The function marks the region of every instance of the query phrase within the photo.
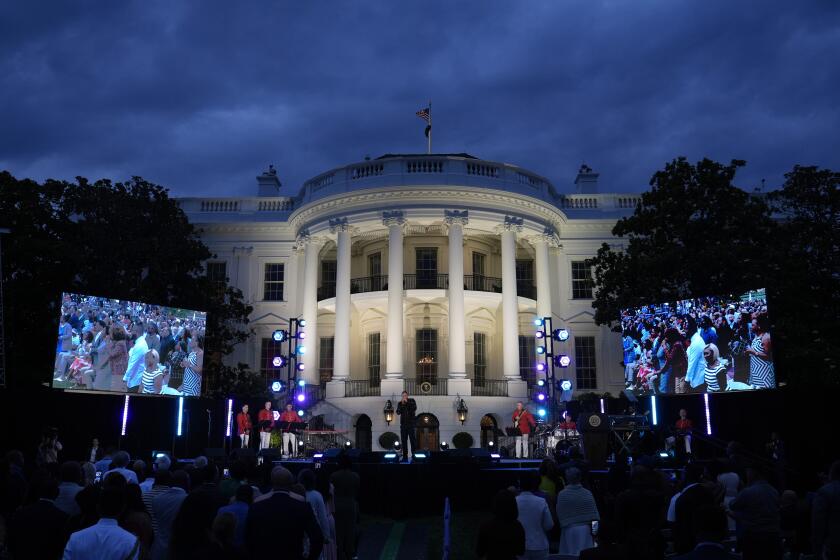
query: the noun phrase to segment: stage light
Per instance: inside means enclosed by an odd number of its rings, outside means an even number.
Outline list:
[[[273,366],[278,368],[283,366],[285,362],[283,357],[281,356],[277,356],[273,358],[272,362]]]
[[[303,417],[304,415],[304,410],[301,409],[300,411],[299,409],[297,413],[299,417]]]
[[[535,334],[535,335],[537,339],[541,339],[545,336],[544,335],[543,331],[537,331]]]
[[[227,421],[226,424],[226,437],[231,437],[232,410],[233,399],[228,399]]]
[[[501,455],[498,453],[491,453],[490,456],[492,461],[497,463],[500,462],[501,458]]]
[[[303,345],[298,345],[296,348],[296,353],[301,355],[306,353],[306,347]]]
[[[180,396],[178,400],[178,412],[177,419],[178,417],[177,429],[176,433],[178,437],[182,436],[183,406],[184,402],[184,397]],[[128,402],[126,398],[126,404]]]
[[[323,453],[317,453],[313,454],[313,459],[317,460],[319,459],[323,459],[324,455]]]
[[[568,340],[570,336],[570,332],[567,329],[563,328],[562,329],[558,329],[554,331],[554,338],[559,341],[563,342]]]
[[[602,414],[605,413],[605,402],[603,398],[601,398],[600,401],[600,411]]]
[[[542,408],[539,408],[537,411],[538,416],[541,418],[545,418],[547,414],[547,413],[546,409]]]
[[[305,367],[304,362],[303,364],[302,362],[297,364],[297,370],[300,371],[304,371]]]
[[[282,383],[279,381],[273,381],[270,386],[271,391],[276,393],[281,391],[282,389]]]
[[[350,449],[352,445],[352,444],[349,440],[344,442],[344,445],[346,449]]]
[[[568,367],[570,365],[571,361],[570,357],[567,355],[561,355],[557,357],[556,362],[557,360],[557,365],[564,368]]]
[[[299,319],[298,322],[299,327],[305,327],[306,325],[306,321],[303,319]]]
[[[301,440],[299,440],[297,444],[299,448],[304,446],[304,442]]]
[[[393,445],[394,449],[399,449],[401,445],[400,441],[398,440],[396,440]]]
[[[711,425],[709,405],[709,397],[708,393],[703,393],[705,409],[706,423],[706,431],[707,435],[712,435],[712,430]]]
[[[543,379],[539,379],[538,381],[537,379],[537,385],[541,387],[545,385],[545,381]]]
[[[122,419],[121,436],[125,436],[126,432],[127,419],[130,399],[130,395],[125,395],[123,412]]]
[[[545,354],[546,350],[547,349],[543,346],[538,346],[536,349],[537,354],[541,354],[539,355]]]
[[[566,391],[571,391],[572,389],[572,382],[569,380],[562,380],[560,384],[561,390]]]
[[[534,325],[537,326],[543,326],[544,322],[545,321],[541,318],[535,318],[534,321]]]
[[[274,410],[272,411],[272,415],[274,422],[279,421],[280,416],[280,412],[276,410]]]
[[[656,402],[656,397],[652,395],[651,398],[651,405],[652,423],[655,427],[658,423],[658,420]]]
[[[545,394],[541,393],[538,393],[537,396],[537,400],[542,402],[543,401],[544,401],[546,397]]]
[[[273,339],[277,342],[282,342],[286,337],[286,331],[280,329],[273,331]]]
[[[302,379],[299,379],[297,383],[299,387],[301,387],[302,388],[306,386],[306,381]]]
[[[412,462],[416,462],[423,463],[427,461],[428,457],[428,455],[424,452],[416,452],[418,453],[414,453],[412,458]]]
[[[495,444],[494,443],[493,441],[489,441],[488,443],[488,447],[493,448]]]
[[[296,396],[296,400],[301,403],[302,403],[305,401],[306,397],[304,393],[300,393]]]
[[[441,451],[442,450],[446,450],[448,449],[448,445],[447,442],[443,441],[440,444]]]
[[[297,333],[297,338],[303,340],[301,339],[305,339],[306,333],[301,331],[302,332]]]
[[[545,364],[541,362],[536,365],[536,368],[538,372],[542,372],[545,371]]]
[[[665,459],[670,457],[670,455],[666,452],[659,452],[659,457]]]
[[[397,453],[390,452],[385,454],[383,457],[385,463],[397,463],[399,462],[399,458]]]

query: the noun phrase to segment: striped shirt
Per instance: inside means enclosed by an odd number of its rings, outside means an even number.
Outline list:
[[[757,388],[772,388],[776,387],[774,367],[773,362],[754,355],[750,355],[750,369],[749,384]],[[751,345],[752,349],[764,355],[765,351],[762,340],[762,336],[759,335],[754,338]]]
[[[153,394],[158,392],[155,388],[155,379],[163,375],[163,371],[156,369],[151,371],[144,369],[141,380],[142,388],[142,393],[147,394]]]
[[[198,365],[196,352],[191,352],[187,359],[188,365],[185,369],[184,373],[183,384],[180,391],[185,395],[190,396],[199,396],[201,388],[201,377],[194,369]]]
[[[708,392],[718,392],[724,389],[725,387],[721,388],[721,383],[725,383],[726,368],[719,362],[714,367],[707,364],[704,370],[704,378]]]

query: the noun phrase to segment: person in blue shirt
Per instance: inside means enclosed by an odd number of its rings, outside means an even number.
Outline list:
[[[217,516],[226,513],[232,513],[237,520],[235,534],[233,542],[236,547],[243,547],[245,543],[245,530],[250,507],[253,502],[253,488],[248,484],[240,484],[237,488],[234,501],[229,505],[219,508]]]

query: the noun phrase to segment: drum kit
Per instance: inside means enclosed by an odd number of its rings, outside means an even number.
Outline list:
[[[580,445],[580,433],[575,429],[569,429],[563,428],[558,425],[545,424],[537,427],[534,434],[534,440],[535,448],[532,456],[539,458],[554,456],[558,452],[563,453],[567,451],[569,447]]]

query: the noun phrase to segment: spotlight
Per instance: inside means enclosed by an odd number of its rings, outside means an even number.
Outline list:
[[[352,444],[349,440],[344,442],[344,446],[346,449],[350,449],[352,445]]]
[[[447,442],[443,441],[440,444],[441,451],[442,450],[446,450],[448,449],[448,445]]]
[[[569,380],[563,380],[560,385],[562,391],[568,391],[572,390],[572,382]]]
[[[543,331],[537,331],[535,334],[535,335],[537,339],[541,339],[544,338],[544,334]]]
[[[566,341],[569,339],[570,335],[569,331],[567,329],[563,328],[562,329],[558,329],[554,331],[554,337],[559,341]]]
[[[545,321],[541,318],[535,318],[534,321],[534,325],[537,326],[543,326],[544,322]]]
[[[279,421],[280,417],[280,412],[276,410],[271,410],[273,419],[275,422]]]
[[[544,401],[546,397],[544,393],[538,393],[537,396],[537,400],[542,402],[543,401]]]
[[[383,458],[385,463],[397,463],[399,462],[399,458],[397,453],[390,452],[385,454]]]
[[[399,440],[396,440],[393,445],[393,446],[395,449],[399,449],[401,445]]]
[[[274,331],[272,335],[274,340],[277,342],[282,342],[286,337],[286,331],[278,329]]]
[[[542,408],[539,408],[537,412],[538,416],[541,418],[545,418],[547,413],[546,409]]]
[[[274,367],[281,367],[284,365],[285,361],[282,356],[277,356],[273,358],[272,362]]]
[[[279,381],[273,381],[270,386],[271,391],[277,393],[275,392],[280,392],[282,389],[282,383]]]
[[[296,396],[296,400],[301,403],[302,403],[305,401],[306,397],[304,393],[300,393]]]
[[[304,446],[304,442],[301,440],[299,440],[297,444],[299,448]]]
[[[418,452],[413,454],[412,461],[413,462],[423,463],[427,461],[428,459],[428,454],[424,452]]]
[[[495,444],[494,443],[493,441],[489,441],[488,443],[488,447],[493,448]]]
[[[296,348],[296,353],[299,354],[305,354],[306,352],[306,347],[303,345],[298,345]]]
[[[491,453],[490,456],[492,461],[496,463],[499,463],[501,459],[501,455],[498,453]]]
[[[571,358],[567,355],[560,355],[555,358],[555,362],[559,367],[563,367],[564,368],[569,366],[571,362]]]
[[[301,387],[302,388],[306,386],[306,381],[302,379],[299,379],[297,383],[299,387]]]
[[[305,367],[305,366],[302,362],[297,364],[297,370],[300,371],[304,371]]]
[[[545,364],[543,363],[538,363],[536,366],[536,368],[538,372],[542,372],[545,371]]]
[[[543,346],[538,346],[536,349],[537,354],[541,354],[539,355],[545,354],[546,350],[547,349]]]
[[[324,455],[323,453],[317,453],[313,454],[313,459],[317,460],[322,459],[323,459]]]
[[[299,319],[298,322],[299,327],[305,327],[306,325],[306,321],[303,319]]]
[[[299,417],[303,417],[304,416],[304,412],[302,409],[300,411],[299,409],[297,413]]]
[[[297,338],[303,340],[301,339],[305,339],[306,332],[300,332],[298,333],[297,334]]]

